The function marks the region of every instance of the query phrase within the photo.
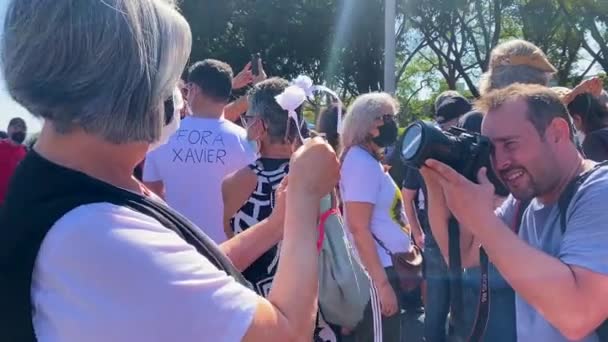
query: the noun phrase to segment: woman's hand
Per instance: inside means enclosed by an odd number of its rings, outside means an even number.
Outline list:
[[[315,138],[309,140],[301,147],[296,151],[292,157],[290,165],[289,186],[288,188],[289,194],[309,196],[319,200],[333,190],[338,181],[340,173],[340,167],[338,158],[332,148],[322,138]]]
[[[380,299],[381,311],[384,316],[387,317],[393,316],[394,314],[398,313],[399,308],[398,301],[397,297],[390,283],[391,282],[386,281],[379,285],[378,290],[377,288]]]

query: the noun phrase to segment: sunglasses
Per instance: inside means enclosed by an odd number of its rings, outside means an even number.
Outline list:
[[[383,121],[384,123],[389,122],[393,120],[395,120],[396,114],[382,114],[384,115],[380,115],[375,118],[376,121]]]

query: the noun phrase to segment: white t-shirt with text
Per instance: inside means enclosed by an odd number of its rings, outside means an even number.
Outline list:
[[[226,240],[223,224],[223,203],[221,189],[223,178],[255,161],[256,155],[246,137],[246,130],[225,119],[187,117],[181,123],[180,129],[174,134],[166,144],[148,154],[144,165],[143,180],[147,182],[163,181],[165,189],[165,199],[168,204],[203,230],[211,239],[220,244]]]
[[[38,342],[98,342],[168,341],[195,342],[206,341],[235,342],[240,341],[251,324],[257,305],[258,297],[254,292],[239,284],[224,272],[219,270],[175,233],[161,225],[157,220],[127,208],[107,203],[97,203],[79,207],[69,212],[56,222],[43,241],[34,267],[31,292],[33,307],[33,322]]]
[[[409,251],[411,242],[408,222],[405,215],[401,191],[389,174],[384,169],[381,163],[368,152],[360,147],[356,146],[349,150],[342,164],[340,186],[343,202],[360,202],[372,204],[373,208],[370,226],[371,231],[392,253]],[[385,250],[376,242],[377,251],[383,266],[388,267],[392,266],[392,260]]]

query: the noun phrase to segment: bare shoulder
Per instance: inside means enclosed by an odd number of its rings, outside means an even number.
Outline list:
[[[255,173],[252,169],[248,167],[244,167],[226,176],[223,181],[222,186],[222,190],[223,192],[232,190],[253,188],[257,182],[257,177]]]

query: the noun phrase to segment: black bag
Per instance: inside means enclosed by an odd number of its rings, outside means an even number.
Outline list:
[[[156,219],[165,227],[174,231],[218,268],[233,277],[240,283],[250,287],[233,265],[212,241],[186,219],[165,205],[136,194],[110,185],[90,177],[82,173],[59,166],[44,159],[35,152],[30,152],[18,168],[12,181],[6,201],[0,212],[0,228],[2,235],[0,242],[0,281],[2,288],[0,297],[0,341],[36,342],[32,320],[31,286],[32,274],[39,249],[44,238],[55,222],[72,209],[87,204],[105,202],[129,208]]]

